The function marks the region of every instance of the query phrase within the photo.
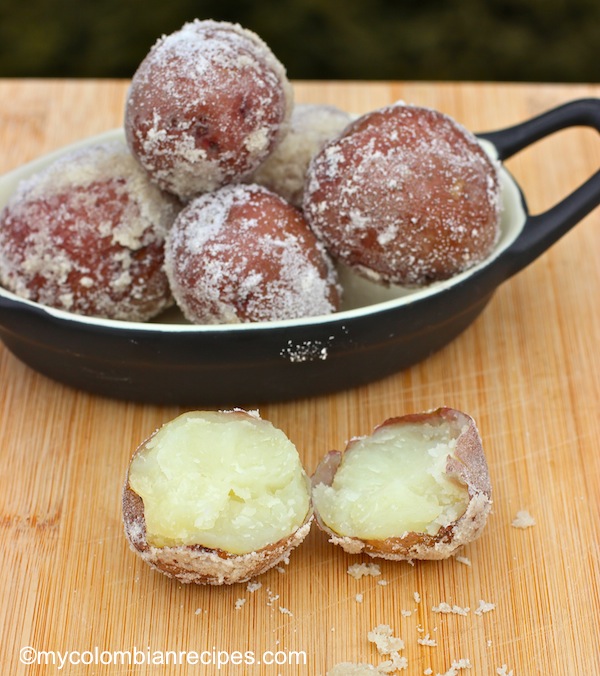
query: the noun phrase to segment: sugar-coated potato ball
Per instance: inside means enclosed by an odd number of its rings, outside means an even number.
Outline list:
[[[456,409],[443,407],[435,410],[389,418],[375,428],[371,434],[352,438],[347,444],[344,452],[332,451],[323,458],[312,478],[312,500],[317,523],[330,537],[331,542],[354,554],[362,553],[391,560],[444,560],[480,536],[486,524],[492,505],[490,476],[481,438],[473,417]]]
[[[187,319],[195,323],[231,323],[278,320],[328,314],[339,308],[339,292],[335,270],[324,249],[307,225],[300,211],[262,186],[239,184],[224,187],[217,191],[197,197],[182,210],[168,235],[166,247],[166,267],[174,297]]]
[[[471,133],[445,114],[423,107],[395,104],[366,114],[350,124],[339,138],[327,144],[313,160],[309,168],[304,200],[304,211],[308,222],[336,259],[375,281],[411,286],[420,286],[451,277],[485,259],[491,252],[499,236],[500,192],[497,168]]]
[[[301,207],[307,170],[311,159],[325,144],[340,134],[353,118],[350,114],[334,106],[319,104],[296,104],[292,112],[289,129],[281,142],[274,151],[259,168],[252,177],[252,181],[268,188],[280,195],[297,207]]]
[[[126,103],[125,128],[130,149],[155,182],[162,188],[186,200],[229,183],[238,182],[255,170],[273,150],[284,132],[293,106],[293,92],[284,68],[266,44],[254,33],[233,23],[196,20],[186,24],[179,30],[158,40],[134,74]]]
[[[253,411],[233,410],[224,411],[189,411],[166,423],[138,446],[129,465],[123,490],[122,513],[126,537],[132,549],[152,568],[184,583],[220,585],[239,583],[261,574],[285,560],[309,533],[313,517],[310,501],[310,484],[295,446],[282,431]]]
[[[163,266],[165,236],[180,207],[171,196],[167,196],[151,183],[122,142],[98,144],[68,153],[20,184],[0,215],[0,281],[7,289],[24,298],[78,314],[133,321],[146,321],[174,303]]]

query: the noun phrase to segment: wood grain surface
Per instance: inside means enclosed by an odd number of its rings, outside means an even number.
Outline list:
[[[379,663],[384,660],[366,636],[377,624],[388,624],[405,643],[406,674],[447,673],[454,660],[469,659],[473,676],[555,674],[600,675],[600,414],[600,212],[598,208],[540,258],[501,287],[478,320],[445,349],[412,368],[369,385],[330,396],[260,406],[261,415],[283,429],[296,444],[307,471],[312,472],[321,456],[391,416],[447,405],[464,410],[476,419],[485,445],[494,491],[494,510],[482,538],[462,551],[469,563],[457,560],[410,564],[380,562],[381,576],[354,579],[346,573],[350,564],[369,560],[343,553],[314,528],[285,568],[261,576],[262,587],[251,593],[244,584],[225,588],[186,587],[150,570],[128,549],[121,526],[120,491],[131,452],[144,437],[184,409],[114,401],[69,389],[34,372],[0,345],[0,672],[4,674],[246,674],[318,676],[342,661]],[[122,124],[127,81],[0,81],[0,172],[4,172],[57,147]],[[328,103],[359,113],[400,99],[443,110],[476,132],[512,125],[570,99],[600,95],[600,86],[473,83],[295,83],[296,101]],[[508,162],[535,212],[548,208],[600,167],[600,140],[594,131],[572,128],[535,145]],[[148,665],[170,651],[206,651],[234,661],[234,651],[252,651],[261,665]],[[71,660],[65,665],[23,664],[26,646]],[[143,651],[145,664],[115,664],[112,651]],[[471,608],[466,616],[433,612],[440,601]],[[534,516],[535,526],[522,530],[510,525],[522,508]],[[282,661],[288,652],[293,664],[272,665],[260,658],[266,650]],[[475,614],[481,600],[496,605],[489,613]],[[429,647],[416,641],[427,633],[437,644]]]

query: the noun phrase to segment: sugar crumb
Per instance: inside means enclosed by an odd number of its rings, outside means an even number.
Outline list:
[[[376,564],[372,563],[367,564],[363,563],[358,563],[350,566],[347,571],[348,575],[349,575],[355,579],[360,579],[364,576],[371,576],[375,577],[381,575],[380,566]]]
[[[409,617],[412,615],[412,611],[410,610],[402,609],[401,611],[401,615],[404,617]]]
[[[513,672],[512,668],[509,672],[508,667],[505,663],[503,666],[496,668],[496,674],[499,676],[513,676]]]
[[[464,556],[456,556],[454,557],[456,561],[463,564],[467,566],[471,566],[472,565],[470,559]]]
[[[236,610],[240,610],[243,607],[247,600],[246,598],[238,598],[235,603],[235,608]]]
[[[280,595],[276,594],[273,593],[271,589],[267,588],[266,591],[268,598],[266,605],[270,607],[273,607],[274,603],[280,598]]]
[[[431,639],[429,633],[427,633],[424,637],[420,638],[417,639],[417,643],[421,645],[432,647],[436,647],[437,646],[437,642],[435,639]]]
[[[466,616],[470,611],[470,607],[461,607],[457,605],[449,605],[448,603],[442,602],[437,606],[433,606],[432,611],[436,613],[449,614],[454,614]]]
[[[246,590],[251,593],[253,593],[262,587],[262,583],[261,582],[257,582],[250,581],[247,585]]]
[[[457,676],[458,671],[465,669],[471,669],[472,666],[470,660],[464,658],[459,660],[452,662],[450,669],[443,674],[439,674],[436,676]]]
[[[400,638],[394,637],[392,628],[389,625],[381,624],[368,633],[368,640],[376,645],[378,652],[383,655],[404,649],[404,641]]]
[[[392,651],[389,655],[390,659],[383,662],[378,666],[377,671],[380,673],[392,673],[396,671],[402,670],[406,670],[408,667],[408,661],[406,657],[399,655],[398,651]]]
[[[417,604],[421,602],[421,597],[419,593],[420,592],[414,592],[413,595],[414,600]]]
[[[490,612],[496,608],[496,604],[487,602],[480,600],[478,608],[473,612],[477,615],[481,615],[484,613]]]
[[[354,663],[344,662],[336,665],[329,671],[327,672],[327,676],[370,676],[378,673],[378,671],[374,665],[365,663]]]
[[[355,601],[358,603],[362,603],[363,601],[363,594],[359,593],[355,595]]]
[[[279,606],[279,610],[281,614],[283,614],[293,617],[293,613],[288,609],[282,606]]]
[[[513,520],[511,525],[516,528],[525,529],[536,525],[536,521],[527,510],[519,510],[516,515],[515,519]]]

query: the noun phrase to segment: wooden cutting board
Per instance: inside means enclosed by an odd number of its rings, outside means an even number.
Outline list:
[[[346,572],[351,564],[369,560],[343,553],[315,529],[285,567],[263,575],[255,592],[242,585],[225,588],[187,587],[151,571],[127,549],[120,520],[120,490],[131,452],[145,436],[184,409],[113,401],[72,390],[35,373],[0,346],[0,671],[4,674],[277,674],[323,675],[338,662],[383,662],[366,634],[378,624],[387,624],[405,641],[406,674],[446,673],[454,661],[468,660],[472,668],[457,672],[476,675],[600,674],[600,419],[598,405],[600,398],[600,210],[596,210],[548,252],[500,288],[480,318],[449,346],[419,365],[369,385],[330,396],[261,406],[261,414],[283,429],[296,444],[309,473],[328,449],[341,447],[350,436],[364,434],[388,417],[449,404],[474,415],[484,441],[494,489],[494,510],[482,539],[464,549],[464,560],[414,564],[380,562],[380,576],[355,579]],[[0,80],[0,172],[62,145],[120,125],[128,82]],[[444,110],[476,132],[508,126],[573,98],[600,95],[600,87],[580,85],[296,82],[297,101],[334,104],[357,114],[400,99]],[[549,207],[600,167],[600,141],[594,131],[579,129],[559,133],[508,162],[535,212]],[[527,509],[536,521],[530,529],[517,529],[511,525],[518,511]],[[236,651],[251,652],[262,664],[231,666]],[[184,651],[183,664],[154,667],[147,662],[174,659],[167,651]],[[434,613],[441,602],[471,609],[466,615]],[[23,664],[23,659],[53,660],[70,659],[66,667]],[[114,651],[127,651],[136,664],[119,666]],[[476,615],[481,600],[496,607]],[[194,653],[212,666],[194,665]],[[427,633],[436,645],[418,644]],[[21,652],[26,646],[47,654]],[[218,657],[231,663],[217,669]]]

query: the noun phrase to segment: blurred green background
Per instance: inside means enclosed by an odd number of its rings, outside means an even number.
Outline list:
[[[358,79],[543,81],[550,82],[598,82],[600,78],[600,0],[235,0],[94,0],[0,0],[0,77],[130,77],[159,35],[172,32],[194,17],[234,21],[257,32],[272,48],[294,79]]]

